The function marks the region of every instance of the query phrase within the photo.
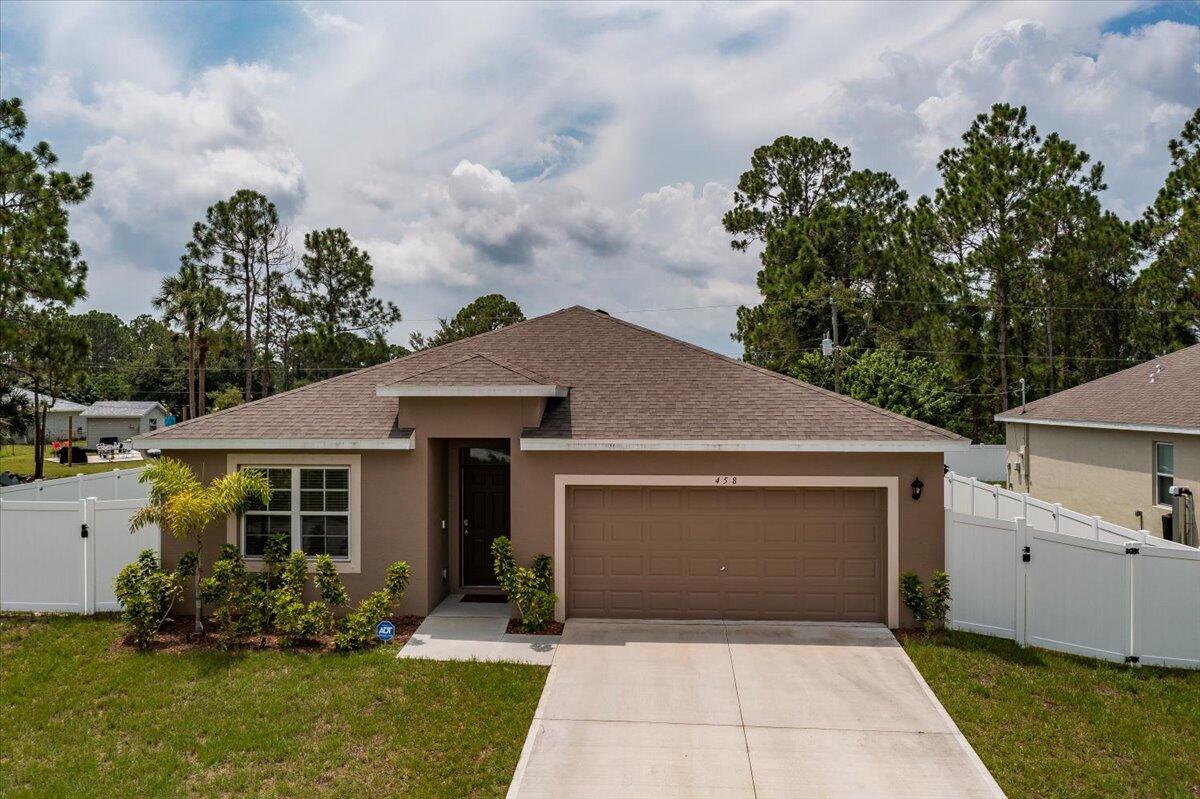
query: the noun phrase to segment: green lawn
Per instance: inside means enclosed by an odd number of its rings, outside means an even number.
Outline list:
[[[954,720],[1011,799],[1062,797],[1193,799],[1200,796],[1200,672],[1128,667],[1036,649],[1020,649],[1010,641],[964,633],[948,633],[943,640],[900,634],[902,644]]]
[[[9,797],[276,797],[342,796],[500,797],[507,789],[545,678],[545,668],[507,664],[394,661],[395,646],[350,655],[254,651],[238,654],[204,651],[144,654],[113,650],[121,631],[115,618],[0,616],[0,796]]]
[[[32,476],[34,472],[33,445],[0,445],[0,472],[10,471],[19,475]],[[85,464],[68,467],[53,461],[46,461],[44,465],[44,479],[50,479],[90,473],[109,471],[115,468],[139,468],[143,463],[101,463]],[[51,453],[51,448],[47,445],[46,452]]]

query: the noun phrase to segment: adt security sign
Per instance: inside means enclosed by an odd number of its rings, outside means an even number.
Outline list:
[[[378,622],[375,629],[377,637],[384,643],[388,643],[394,638],[396,630],[394,624],[390,621],[385,619]]]

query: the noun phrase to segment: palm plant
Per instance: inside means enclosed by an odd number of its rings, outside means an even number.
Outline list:
[[[210,332],[220,323],[227,313],[229,304],[228,295],[212,282],[204,264],[188,256],[183,256],[178,274],[163,278],[159,295],[153,301],[154,307],[162,312],[164,320],[181,331],[188,339],[188,395],[189,419],[204,414],[205,380]],[[197,389],[197,365],[199,369],[199,386]]]
[[[255,499],[264,504],[270,502],[271,490],[267,477],[259,470],[240,470],[214,478],[206,487],[183,461],[166,457],[146,468],[139,479],[150,484],[148,503],[133,515],[130,525],[131,533],[152,522],[177,539],[194,539],[196,558],[194,580],[195,634],[203,636],[202,603],[200,588],[203,534],[212,524],[242,511],[250,501]]]

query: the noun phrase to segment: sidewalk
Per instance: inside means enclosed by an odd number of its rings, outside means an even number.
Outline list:
[[[513,611],[508,603],[478,603],[462,602],[460,595],[450,595],[428,616],[395,658],[403,659],[504,661],[548,666],[552,663],[561,636],[545,635],[508,635],[505,631]]]

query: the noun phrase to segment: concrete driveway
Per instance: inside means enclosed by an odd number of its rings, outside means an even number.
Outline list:
[[[538,797],[768,798],[773,797],[964,799],[1004,796],[890,633],[880,626],[743,623],[693,623],[570,621],[564,632],[508,795],[522,799]]]

